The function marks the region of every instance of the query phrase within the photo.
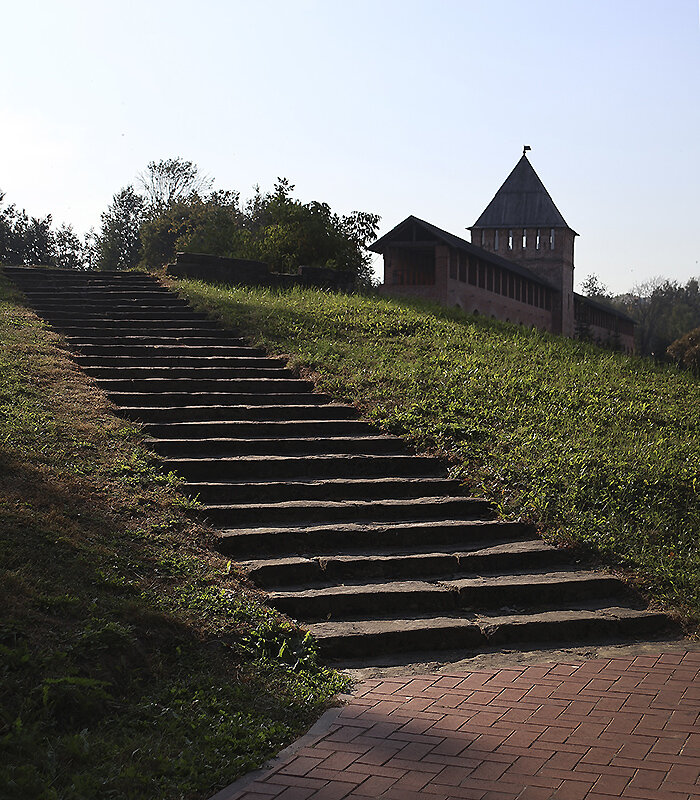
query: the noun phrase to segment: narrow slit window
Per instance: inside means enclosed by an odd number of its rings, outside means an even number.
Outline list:
[[[522,236],[522,249],[526,249],[527,245],[527,233],[525,229],[523,229]]]
[[[511,250],[513,249],[513,231],[509,229],[508,240],[508,249]]]
[[[497,229],[494,233],[494,250],[498,251],[499,247],[499,233]]]
[[[536,234],[536,249],[539,250],[540,248],[540,229],[537,229]]]
[[[550,250],[554,250],[555,239],[554,228],[550,229]]]

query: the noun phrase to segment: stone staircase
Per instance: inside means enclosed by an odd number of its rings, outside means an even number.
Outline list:
[[[199,498],[205,517],[220,530],[219,549],[241,563],[251,579],[268,592],[270,604],[298,620],[314,634],[324,655],[337,660],[431,659],[437,651],[477,651],[652,637],[668,625],[664,615],[647,612],[614,576],[579,568],[567,551],[556,549],[537,538],[529,525],[497,519],[490,502],[465,496],[439,460],[413,454],[400,438],[383,434],[359,418],[355,409],[314,391],[313,383],[297,378],[280,359],[271,358],[218,326],[144,273],[92,273],[5,267],[4,272],[21,287],[34,309],[64,335],[80,364],[126,417],[143,422],[151,448],[163,458],[163,467],[185,476],[189,493]]]

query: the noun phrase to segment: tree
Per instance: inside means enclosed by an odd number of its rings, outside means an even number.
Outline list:
[[[85,250],[83,245],[75,233],[71,225],[63,224],[53,235],[53,262],[56,267],[71,269],[83,269],[85,266]]]
[[[144,191],[146,205],[151,215],[157,215],[175,203],[190,198],[195,195],[204,195],[211,189],[212,180],[205,176],[201,176],[197,166],[190,161],[178,157],[173,159],[165,159],[157,162],[153,161],[148,164],[146,170],[137,177]]]
[[[668,347],[667,352],[670,358],[679,365],[691,370],[693,374],[700,377],[700,326],[676,340]]]
[[[589,274],[582,283],[582,292],[585,296],[595,298],[610,298],[607,286],[594,274]]]
[[[30,217],[24,210],[20,211],[13,204],[0,210],[0,263],[18,265],[38,264],[49,265],[54,264],[53,243],[53,235],[51,229],[51,214],[43,218]],[[0,204],[4,198],[4,194],[0,192]]]
[[[98,239],[99,253],[96,266],[102,270],[124,270],[135,266],[139,261],[141,253],[140,228],[145,216],[145,203],[143,197],[136,193],[133,186],[129,185],[113,196],[112,203],[101,216],[102,227]]]

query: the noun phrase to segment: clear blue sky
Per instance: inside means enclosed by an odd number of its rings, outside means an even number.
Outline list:
[[[700,273],[700,32],[697,0],[255,0],[156,0],[97,2],[28,0],[3,3],[0,102],[0,191],[34,216],[52,213],[56,222],[72,223],[80,234],[94,225],[116,191],[133,181],[149,160],[180,156],[193,161],[222,188],[236,188],[246,197],[255,183],[269,189],[277,175],[290,178],[301,200],[323,200],[339,211],[366,210],[382,215],[381,233],[412,213],[461,236],[472,225],[529,143],[532,163],[567,221],[577,231],[576,278],[595,273],[617,293],[657,275],[683,281]]]

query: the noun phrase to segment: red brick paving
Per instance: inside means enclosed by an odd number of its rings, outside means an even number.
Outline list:
[[[370,797],[391,800],[559,800],[700,800],[700,651],[509,668],[370,680],[359,685],[328,731],[241,790],[232,791],[224,800],[365,800]]]

